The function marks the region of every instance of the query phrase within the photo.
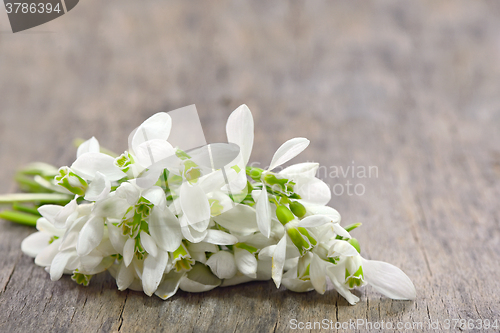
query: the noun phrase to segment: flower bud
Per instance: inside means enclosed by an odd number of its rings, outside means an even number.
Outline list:
[[[311,249],[311,245],[304,237],[298,229],[294,227],[290,228],[287,228],[287,231],[288,235],[292,241],[299,251],[302,256],[307,250]]]
[[[84,195],[88,187],[88,185],[86,181],[76,174],[68,167],[62,167],[58,170],[59,174],[55,178],[56,183],[70,191],[72,193],[80,196]]]
[[[247,167],[247,173],[252,179],[256,181],[260,181],[262,174],[263,170],[259,168],[251,167]]]
[[[278,206],[276,210],[276,214],[279,221],[284,225],[285,225],[289,222],[295,219],[295,218],[291,211],[285,206]]]
[[[306,213],[306,209],[301,203],[297,201],[292,201],[289,206],[293,214],[299,218],[302,218]]]

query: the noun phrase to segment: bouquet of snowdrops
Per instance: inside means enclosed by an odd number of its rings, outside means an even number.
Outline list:
[[[349,233],[361,224],[341,226],[339,213],[327,205],[331,195],[329,187],[315,176],[318,163],[301,163],[273,171],[302,152],[310,143],[306,138],[292,138],[278,148],[267,169],[247,166],[253,145],[254,127],[252,114],[245,104],[230,114],[226,127],[228,143],[196,146],[187,143],[191,137],[179,117],[183,112],[157,113],[147,120],[129,135],[129,150],[118,156],[100,147],[96,139],[92,138],[80,144],[74,164],[57,169],[47,164],[36,163],[19,172],[17,179],[26,193],[1,196],[0,203],[14,203],[14,209],[0,213],[1,217],[22,223],[36,225],[37,231],[22,242],[22,252],[35,258],[35,264],[44,267],[54,281],[69,273],[77,284],[87,285],[94,275],[108,270],[115,279],[119,290],[141,290],[146,294],[168,299],[179,289],[189,292],[204,292],[220,286],[229,286],[255,280],[273,280],[275,284],[297,292],[315,291],[324,294],[328,278],[336,290],[352,305],[360,300],[350,290],[370,283],[375,290],[393,299],[414,299],[416,295],[412,282],[400,269],[387,263],[364,259],[360,254],[360,244]],[[178,134],[173,143],[170,139],[174,131]]]

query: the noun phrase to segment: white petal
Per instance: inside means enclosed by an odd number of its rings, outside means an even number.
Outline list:
[[[216,222],[223,227],[231,231],[236,232],[247,235],[258,231],[258,228],[256,220],[256,213],[255,209],[249,206],[241,204],[237,204],[235,207],[219,215],[212,217]]]
[[[324,294],[326,290],[326,280],[325,263],[321,260],[317,254],[313,254],[313,257],[310,264],[310,279],[313,286],[319,294]]]
[[[135,272],[139,279],[142,279],[144,264],[144,260],[139,260],[135,258],[132,261],[132,267],[134,268]]]
[[[163,280],[159,285],[155,293],[159,297],[165,300],[173,296],[178,290],[181,279],[186,273],[177,273],[174,271],[172,271],[166,275]]]
[[[137,162],[141,165],[146,168],[150,167],[151,165],[175,154],[175,150],[170,143],[164,140],[154,139],[142,143],[134,148],[134,151]]]
[[[113,255],[118,253],[121,251],[116,251],[112,243],[109,239],[108,235],[106,235],[106,229],[105,232],[103,239],[96,249],[90,254],[95,255],[99,255],[103,257],[105,257]]]
[[[107,270],[114,264],[115,260],[114,258],[110,257],[105,257],[107,258],[103,258],[99,264],[90,270],[81,273],[92,275],[98,274]]]
[[[275,243],[275,240],[266,237],[260,233],[254,233],[256,234],[245,236],[240,236],[238,237],[239,241],[244,242],[249,245],[258,249],[261,249],[266,247]],[[276,237],[279,238],[281,237]]]
[[[268,258],[272,258],[276,248],[276,245],[271,245],[264,248],[259,251],[258,256],[259,260],[267,259]]]
[[[312,215],[306,217],[299,222],[299,227],[316,227],[324,225],[329,223],[333,223],[335,222],[331,217],[324,215]]]
[[[300,257],[300,253],[296,246],[291,242],[288,242],[286,248],[286,258],[291,259]]]
[[[298,177],[303,178],[314,178],[316,174],[317,170],[319,166],[319,163],[306,162],[292,165],[286,168],[278,173],[286,178],[294,178]]]
[[[77,158],[86,153],[91,152],[99,153],[100,151],[100,146],[98,140],[94,137],[93,137],[88,140],[84,142],[78,147],[77,152]]]
[[[214,275],[213,275],[209,268],[202,264],[196,263],[190,271],[181,279],[179,288],[184,291],[191,292],[202,292],[210,290],[215,288],[221,284],[221,280]]]
[[[35,264],[39,266],[45,267],[50,266],[52,261],[55,256],[59,252],[58,248],[61,243],[61,239],[57,239],[48,246],[41,251],[36,257],[35,260]]]
[[[219,251],[218,247],[216,245],[209,243],[204,242],[201,242],[197,243],[190,243],[186,246],[188,246],[188,251],[189,253],[194,252],[208,252],[215,253]]]
[[[362,259],[362,266],[365,280],[369,284],[377,291],[390,298],[400,300],[414,300],[416,297],[416,290],[411,280],[402,270],[395,266],[385,262]]]
[[[260,280],[267,281],[272,279],[272,260],[258,260],[257,275],[257,280]]]
[[[114,163],[114,158],[108,155],[101,153],[96,153],[90,152],[82,155],[72,164],[71,169],[77,174],[81,177],[87,180],[93,180],[96,175],[97,170],[103,174],[103,175],[111,181],[115,181],[122,178],[127,175],[121,171]]]
[[[66,265],[71,258],[76,256],[75,255],[74,251],[64,251],[56,254],[50,266],[50,276],[52,281],[55,281],[60,279],[65,269]]]
[[[55,220],[58,214],[62,211],[63,207],[64,206],[47,204],[38,208],[38,212],[48,221],[54,225],[55,225]]]
[[[220,251],[210,256],[206,263],[206,264],[217,277],[221,279],[228,279],[233,277],[237,272],[237,268],[234,257],[232,254],[226,251]]]
[[[156,257],[158,252],[158,249],[156,244],[153,238],[148,234],[144,231],[140,231],[140,240],[143,247],[151,256]]]
[[[346,238],[352,238],[348,232],[341,226],[337,223],[332,224],[332,226],[333,229],[336,234]]]
[[[224,279],[221,285],[221,287],[225,287],[237,285],[244,283],[245,283],[256,280],[257,279],[251,278],[249,277],[240,273],[237,273],[235,276],[229,279]]]
[[[35,232],[24,239],[21,244],[21,249],[23,253],[29,256],[34,258],[43,250],[50,245],[49,242],[51,238],[50,234],[43,232]]]
[[[126,242],[124,246],[123,253],[123,259],[126,266],[128,267],[132,261],[133,257],[135,253],[135,239],[129,238]]]
[[[252,151],[254,138],[254,124],[252,115],[248,107],[244,103],[234,111],[228,118],[226,126],[226,130],[228,142],[237,144],[240,147],[242,156],[246,165],[248,162]]]
[[[78,259],[80,263],[81,267],[80,265],[79,271],[85,272],[89,272],[93,270],[103,261],[103,257],[101,256],[96,256],[86,255],[88,256],[81,257]]]
[[[158,186],[154,186],[149,189],[145,191],[142,193],[142,197],[143,197],[152,203],[156,206],[163,208],[166,206],[166,198],[164,190],[160,187]]]
[[[76,202],[76,198],[63,207],[58,205],[43,205],[38,209],[39,213],[57,228],[61,229],[65,227],[69,217],[77,210],[78,206]]]
[[[130,182],[125,182],[120,185],[117,189],[116,191],[116,195],[117,197],[125,199],[129,205],[135,205],[139,199],[141,195],[141,192],[139,188],[134,184],[129,181]]]
[[[294,138],[287,141],[279,147],[273,157],[270,165],[268,170],[272,170],[278,166],[282,165],[296,156],[302,152],[308,146],[310,142],[307,138]]]
[[[200,186],[196,185],[192,186],[186,182],[181,185],[180,194],[180,204],[190,226],[197,231],[201,232],[207,228],[210,220],[210,207],[208,199]]]
[[[217,245],[232,245],[237,243],[238,239],[234,236],[228,233],[219,230],[215,230],[209,229],[206,236],[203,240],[205,242]]]
[[[319,205],[326,205],[331,199],[331,193],[330,189],[327,184],[323,181],[317,178],[313,178],[308,181],[302,184],[298,184],[294,188],[295,192],[300,195],[303,201]]]
[[[80,232],[78,239],[77,248],[77,252],[79,256],[83,256],[87,255],[94,249],[98,246],[101,241],[103,237],[104,229],[104,219],[100,217],[92,217],[83,227]]]
[[[234,259],[239,271],[245,275],[252,278],[256,278],[257,265],[257,261],[255,255],[246,250],[238,248],[235,248],[234,253]]]
[[[306,281],[297,278],[291,279],[293,278],[287,278],[283,277],[282,279],[282,283],[287,289],[292,291],[295,292],[307,292],[313,290],[314,288],[310,280],[304,280]]]
[[[282,284],[288,289],[295,292],[307,292],[313,290],[314,288],[310,280],[303,280],[298,278],[297,275],[297,267],[294,268],[289,270],[284,274],[283,275],[282,280]]]
[[[108,231],[108,235],[113,247],[117,253],[122,253],[126,240],[127,242],[127,237],[123,235],[119,227],[118,227],[114,225],[109,221],[107,223]]]
[[[155,292],[162,279],[168,260],[168,253],[164,251],[159,250],[156,258],[150,255],[148,255],[144,261],[144,265],[142,277],[143,289],[146,294],[150,296]]]
[[[135,278],[131,285],[127,288],[130,290],[136,291],[143,292],[142,283],[141,279]]]
[[[92,212],[93,216],[99,216],[104,218],[117,219],[122,219],[131,205],[129,205],[126,199],[121,197],[116,194],[116,192],[112,192],[108,197],[102,200],[95,203],[95,206]]]
[[[118,273],[116,277],[116,281],[118,289],[121,291],[125,290],[131,285],[135,278],[134,272],[134,268],[131,266],[127,267],[123,262],[120,266]]]
[[[137,147],[142,143],[151,140],[156,139],[163,140],[167,140],[170,134],[171,129],[172,125],[172,119],[167,113],[161,112],[155,114],[143,122],[133,133],[131,141],[129,145],[135,153]]]
[[[71,249],[75,249],[77,244],[79,233],[77,232],[69,232],[62,238],[61,239],[61,244],[59,247],[59,251],[62,251]]]
[[[266,190],[262,190],[257,200],[256,204],[256,208],[257,224],[259,229],[262,234],[268,238],[270,237],[271,229],[271,208],[270,203],[268,199],[268,194]]]
[[[181,228],[182,235],[190,242],[192,243],[196,243],[200,242],[204,240],[207,234],[207,229],[202,232],[200,232],[195,230],[191,227],[190,226],[186,226]],[[181,216],[181,220],[182,222],[182,218]]]
[[[330,246],[328,253],[329,258],[330,257],[340,256],[347,256],[347,257],[360,255],[359,254],[355,248],[348,242],[343,240],[337,240],[333,239],[330,243],[329,242]]]
[[[98,201],[103,199],[110,193],[111,187],[111,183],[101,172],[97,171],[94,179],[89,186],[85,194],[85,200],[90,201]]]
[[[205,292],[216,288],[219,285],[207,285],[191,280],[185,275],[180,281],[179,288],[184,291],[187,292],[196,293]]]
[[[277,288],[281,287],[280,286],[283,273],[283,268],[285,263],[286,255],[286,233],[281,239],[276,246],[272,259],[272,278],[275,283]]]
[[[333,271],[338,268],[334,266],[331,267],[326,269],[326,272],[332,283],[334,287],[337,291],[340,294],[352,305],[356,304],[359,300],[359,299],[356,295],[352,294],[349,290],[343,283],[339,282],[339,281]]]
[[[45,218],[42,217],[37,220],[36,226],[37,230],[41,231],[48,234],[53,235],[60,237],[64,236],[65,230],[66,229],[61,229],[57,228],[50,222]]]
[[[172,212],[168,209],[162,210],[155,205],[149,218],[149,230],[158,247],[166,251],[173,252],[180,246],[182,239],[182,234],[178,220]]]
[[[324,215],[332,217],[333,221],[339,220],[336,222],[340,222],[340,215],[337,210],[331,207],[327,206],[314,204],[310,204],[305,202],[301,202],[305,205],[308,212],[314,215]]]

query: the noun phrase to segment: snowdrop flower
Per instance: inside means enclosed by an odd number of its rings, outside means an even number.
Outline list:
[[[315,176],[319,165],[318,163],[301,163],[292,165],[280,171],[278,175],[284,179],[288,179],[295,183],[294,188],[294,192],[302,198],[298,201],[305,205],[309,204],[314,205],[324,206],[331,200],[331,193],[327,184]]]
[[[72,274],[72,280],[87,286],[93,275],[107,270],[115,278],[118,290],[136,290],[165,299],[171,298],[179,290],[190,292],[204,292],[220,286],[227,286],[258,280],[273,280],[278,289],[281,285],[295,292],[315,291],[324,294],[329,279],[336,291],[352,305],[360,300],[351,289],[371,285],[376,291],[394,299],[415,299],[416,293],[411,280],[399,268],[387,263],[365,259],[361,256],[359,242],[349,233],[360,224],[342,227],[340,213],[327,205],[331,197],[328,186],[316,176],[318,163],[301,163],[289,166],[280,171],[275,170],[301,153],[310,144],[306,138],[292,138],[277,149],[267,169],[247,167],[254,142],[254,126],[252,114],[246,105],[242,105],[231,114],[226,125],[228,143],[181,149],[168,141],[174,128],[173,119],[168,113],[158,113],[149,118],[129,135],[128,150],[118,157],[104,150],[93,136],[78,147],[75,163],[57,170],[43,165],[32,166],[38,170],[34,179],[44,191],[58,193],[57,200],[64,200],[65,205],[47,204],[37,208],[41,216],[36,223],[37,231],[22,242],[22,251],[35,259],[35,263],[45,268],[53,281],[65,274]]]
[[[246,105],[242,105],[233,112],[228,119],[226,127],[226,131],[229,143],[230,141],[239,145],[244,155],[245,161],[248,162],[253,145],[253,140],[254,136],[253,131],[254,126],[252,114]],[[258,174],[252,177],[264,182],[266,175],[270,175],[269,179],[276,182],[273,185],[278,185],[287,186],[281,183],[272,174],[268,174],[268,172],[287,162],[302,152],[309,144],[309,140],[302,138],[295,138],[289,140],[279,147],[272,159],[268,170],[258,170]],[[269,204],[268,192],[263,189],[258,197],[256,201],[257,221],[259,229],[265,236],[270,237],[271,225],[271,208]]]
[[[36,229],[37,227],[38,232],[33,233],[23,240],[21,246],[22,252],[31,257],[35,258],[44,251],[52,252],[52,247],[56,251],[59,246],[61,241],[59,240],[65,233],[63,229],[55,228],[54,225],[44,218],[40,218],[37,222]],[[45,250],[51,245],[52,245],[50,250]],[[53,245],[51,244],[56,243]]]

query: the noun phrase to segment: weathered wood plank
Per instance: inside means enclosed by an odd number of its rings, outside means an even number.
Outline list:
[[[500,237],[498,199],[500,192],[500,73],[499,4],[485,1],[343,2],[303,1],[275,4],[253,1],[204,3],[149,1],[89,1],[81,2],[70,14],[34,30],[54,33],[0,34],[0,187],[3,192],[14,191],[12,176],[16,168],[34,159],[62,165],[74,160],[73,138],[96,136],[106,146],[117,151],[126,149],[126,137],[132,129],[150,114],[196,103],[209,142],[225,141],[224,120],[240,103],[248,103],[256,118],[256,144],[252,159],[267,165],[276,147],[292,136],[307,136],[313,143],[298,160],[315,160],[325,166],[323,177],[334,191],[347,190],[347,183],[364,185],[364,195],[334,195],[330,204],[341,212],[344,223],[362,222],[364,226],[355,232],[365,257],[390,262],[402,268],[413,279],[419,295],[415,302],[393,301],[379,296],[368,287],[357,292],[362,301],[353,308],[335,292],[298,294],[276,289],[271,282],[259,282],[196,294],[180,293],[167,302],[135,292],[119,292],[107,274],[97,277],[87,288],[76,285],[66,276],[56,283],[20,251],[20,242],[32,229],[0,221],[0,331],[118,331],[243,332],[290,331],[293,318],[300,322],[331,320],[336,323],[359,319],[375,322],[423,322],[450,319],[499,319]],[[333,168],[354,166],[377,166],[377,177],[333,177]]]

